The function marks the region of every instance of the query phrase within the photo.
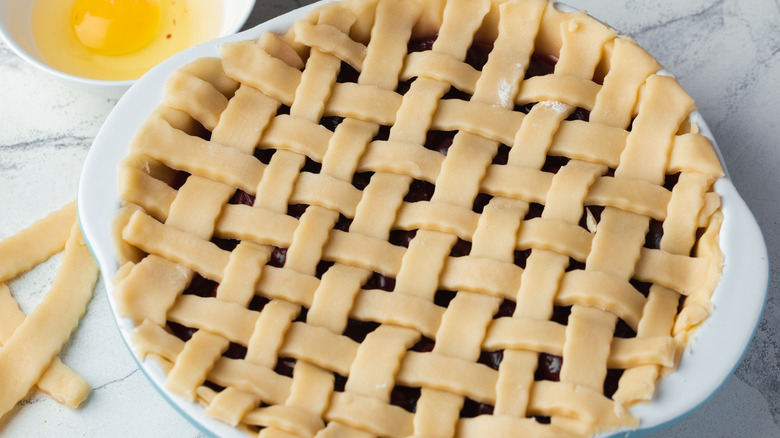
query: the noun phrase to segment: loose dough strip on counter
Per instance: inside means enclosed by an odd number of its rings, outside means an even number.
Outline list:
[[[76,222],[77,214],[75,200],[60,209],[37,221],[30,226],[14,235],[0,241],[0,282],[14,277],[28,270],[47,259],[53,254],[62,251],[69,236],[72,224]]]
[[[64,249],[73,225],[76,221],[76,203],[75,200],[14,235],[0,241],[0,278],[9,279],[19,275]],[[54,400],[71,408],[76,408],[85,400],[92,388],[84,379],[61,362],[60,358],[55,358],[50,367],[46,370],[37,384],[38,388],[51,396]],[[11,294],[10,289],[0,279],[0,346],[4,345],[22,323],[26,317]]]
[[[98,267],[84,241],[78,223],[74,220],[65,248],[60,267],[48,293],[30,315],[26,317],[0,351],[0,420],[4,417],[29,391],[39,380],[69,338],[86,309],[99,273]]]
[[[72,370],[57,357],[55,357],[49,368],[43,374],[37,384],[38,388],[49,395],[56,401],[72,409],[76,408],[88,397],[91,387],[86,380]],[[0,283],[0,346],[4,345],[22,323],[26,317],[12,296],[10,290],[4,283]]]

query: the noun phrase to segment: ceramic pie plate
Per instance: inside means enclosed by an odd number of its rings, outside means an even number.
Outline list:
[[[768,282],[768,260],[766,246],[757,222],[727,175],[715,182],[715,189],[722,198],[723,221],[720,238],[724,261],[722,277],[712,297],[713,311],[687,347],[677,370],[659,381],[652,402],[631,407],[631,412],[641,421],[637,430],[612,432],[598,436],[641,436],[663,428],[687,415],[709,400],[727,380],[740,362],[760,319],[765,301]],[[116,182],[119,162],[128,154],[128,146],[137,129],[161,101],[164,83],[173,71],[198,58],[218,56],[219,46],[225,42],[258,38],[266,31],[283,32],[313,8],[319,6],[320,2],[288,13],[240,33],[201,44],[176,55],[157,66],[136,82],[120,100],[98,133],[86,158],[78,189],[78,214],[85,238],[100,266],[110,306],[123,339],[150,382],[171,405],[207,435],[226,437],[244,437],[243,433],[206,415],[200,404],[188,402],[165,389],[166,373],[153,361],[140,359],[133,351],[129,335],[135,324],[118,315],[113,295],[112,279],[118,270],[111,239],[110,224],[120,207]],[[699,113],[692,113],[692,119],[713,142],[717,152],[717,146]],[[575,10],[565,5],[555,4],[558,8],[567,11]]]

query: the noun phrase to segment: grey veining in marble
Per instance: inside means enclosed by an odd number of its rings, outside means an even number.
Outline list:
[[[780,195],[780,86],[780,3],[776,0],[657,0],[652,2],[632,0],[570,0],[564,2],[588,12],[638,41],[677,77],[696,102],[718,141],[730,175],[764,230],[772,268],[768,302],[755,338],[734,375],[706,405],[676,424],[651,436],[655,438],[678,437],[780,437],[780,286],[778,282]],[[71,84],[42,73],[15,56],[5,44],[0,45],[0,239],[9,235],[75,198],[79,170],[92,140],[118,97],[90,87]],[[127,351],[112,320],[103,288],[98,287],[81,325],[61,355],[62,360],[87,379],[94,388],[89,400],[77,411],[64,408],[46,396],[33,391],[0,426],[0,435],[13,437],[46,436],[97,436],[198,437],[201,433],[180,416],[151,388]],[[57,256],[35,271],[8,283],[24,311],[29,312],[43,296],[56,268]],[[310,1],[260,0],[245,27],[250,27]]]

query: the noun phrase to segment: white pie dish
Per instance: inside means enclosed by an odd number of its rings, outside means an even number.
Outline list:
[[[720,241],[725,261],[722,278],[713,296],[714,310],[686,350],[678,370],[658,382],[654,400],[650,404],[634,406],[631,410],[640,420],[639,430],[614,432],[602,436],[641,436],[662,428],[688,414],[707,401],[725,382],[739,363],[753,335],[764,305],[768,281],[768,263],[766,246],[757,223],[728,177],[722,177],[714,186],[722,198],[724,217]],[[119,208],[119,198],[116,185],[118,163],[126,156],[129,142],[140,125],[160,102],[165,79],[176,69],[197,58],[217,55],[219,45],[224,42],[257,38],[265,31],[283,31],[320,2],[276,18],[244,32],[206,43],[174,56],[156,67],[135,83],[118,103],[99,132],[86,159],[79,186],[79,218],[87,241],[100,265],[110,305],[123,338],[131,349],[130,334],[134,323],[118,316],[112,293],[112,280],[118,268],[111,241],[110,223]],[[205,415],[200,405],[187,402],[165,389],[166,375],[154,361],[142,361],[133,354],[141,369],[163,397],[205,433],[215,436],[244,436],[240,432]],[[712,138],[703,120],[695,113],[695,122]]]
[[[48,64],[39,51],[33,38],[31,27],[31,17],[34,1],[28,0],[0,0],[0,38],[18,55],[32,65],[52,75],[72,82],[111,89],[126,90],[135,80],[102,80],[86,78],[67,73],[57,69]],[[218,35],[220,37],[234,34],[241,29],[255,6],[256,0],[220,0],[223,20]]]

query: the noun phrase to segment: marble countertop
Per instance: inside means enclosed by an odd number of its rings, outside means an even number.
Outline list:
[[[719,144],[732,179],[756,217],[766,238],[772,270],[767,305],[753,341],[735,374],[709,402],[688,417],[651,437],[726,437],[737,436],[780,437],[780,285],[777,278],[780,243],[778,220],[780,213],[780,123],[778,119],[780,64],[780,4],[775,0],[742,1],[738,0],[660,0],[652,2],[633,0],[571,0],[566,3],[585,10],[638,41],[677,77],[685,89],[693,96]],[[75,198],[80,168],[94,136],[119,97],[118,93],[65,82],[28,65],[0,41],[0,239],[9,236]],[[102,285],[98,285],[83,321],[59,357],[94,386],[89,399],[77,410],[66,409],[45,395],[32,391],[0,425],[0,435],[13,437],[48,436],[200,436],[200,432],[173,410],[145,379],[128,352],[113,321]],[[59,260],[57,256],[30,273],[8,282],[24,312],[29,313],[47,290]],[[308,2],[285,0],[259,0],[250,17],[247,28]]]

